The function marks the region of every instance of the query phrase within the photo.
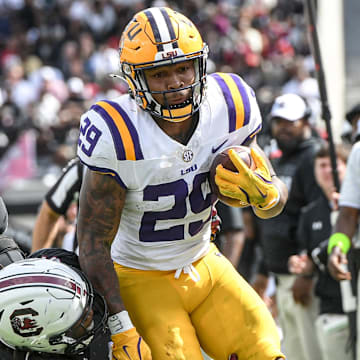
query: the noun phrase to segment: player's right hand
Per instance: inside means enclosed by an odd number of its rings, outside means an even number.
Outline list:
[[[135,328],[130,328],[132,329],[110,336],[113,343],[112,348],[112,360],[152,360],[151,354],[150,350],[148,346],[142,338],[137,332]]]
[[[235,150],[230,149],[228,153],[231,160],[239,172],[235,172],[225,169],[220,163],[216,169],[215,182],[218,187],[221,194],[227,197],[239,200],[242,203],[251,205],[261,210],[268,210],[276,206],[280,198],[280,193],[276,186],[273,184],[269,169],[266,161],[257,150],[251,147],[251,156],[255,163],[256,169],[252,170],[245,164]]]

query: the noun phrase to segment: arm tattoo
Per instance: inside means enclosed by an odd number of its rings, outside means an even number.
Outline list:
[[[104,295],[109,307],[110,313],[115,313],[124,309],[120,295],[118,282],[116,274],[110,254],[110,247],[118,229],[122,210],[125,200],[126,190],[121,188],[115,180],[109,176],[96,173],[92,171],[88,171],[85,177],[81,188],[80,197],[80,204],[77,229],[79,244],[79,258],[82,269],[88,276],[97,290]]]

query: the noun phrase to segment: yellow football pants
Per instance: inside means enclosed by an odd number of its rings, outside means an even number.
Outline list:
[[[228,360],[229,355],[236,352],[239,360],[273,360],[278,357],[285,358],[280,351],[280,342],[278,332],[272,317],[262,300],[251,287],[237,272],[227,259],[212,245],[211,251],[204,257],[193,264],[200,276],[200,281],[196,282],[187,274],[182,273],[179,279],[174,278],[175,271],[145,271],[125,267],[115,263],[115,268],[118,276],[122,298],[133,322],[137,329],[151,349],[153,360],[202,360],[200,345],[214,360]]]

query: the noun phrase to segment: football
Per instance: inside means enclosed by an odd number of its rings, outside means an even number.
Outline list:
[[[240,157],[250,169],[255,170],[256,166],[251,156],[250,149],[249,147],[238,145],[240,146],[233,146],[226,148],[222,151],[216,155],[211,165],[210,170],[209,176],[210,186],[212,191],[220,201],[228,205],[232,205],[234,200],[222,195],[219,191],[215,181],[216,168],[220,163],[225,168],[231,171],[238,172],[235,166],[232,162],[228,154],[229,150],[233,149],[237,152]]]

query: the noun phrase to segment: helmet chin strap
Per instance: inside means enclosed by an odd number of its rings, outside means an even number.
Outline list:
[[[181,122],[187,119],[193,115],[198,109],[198,106],[194,111],[194,105],[198,105],[194,101],[194,96],[196,92],[196,88],[200,85],[196,82],[194,84],[184,87],[170,91],[164,92],[162,93],[164,105],[155,100],[151,92],[148,93],[147,97],[151,99],[150,106],[151,108],[150,113],[154,116],[160,117],[164,120],[172,122]],[[190,97],[181,104],[176,104],[170,105],[167,100],[166,94],[184,90],[185,89],[190,89],[191,93]]]
[[[191,102],[187,104],[185,103],[189,102],[187,101],[184,103],[180,105],[186,104],[184,106],[177,108],[173,108],[170,106],[169,108],[163,107],[162,108],[163,119],[172,122],[181,122],[187,119],[191,116],[193,115],[193,111],[192,104]]]

